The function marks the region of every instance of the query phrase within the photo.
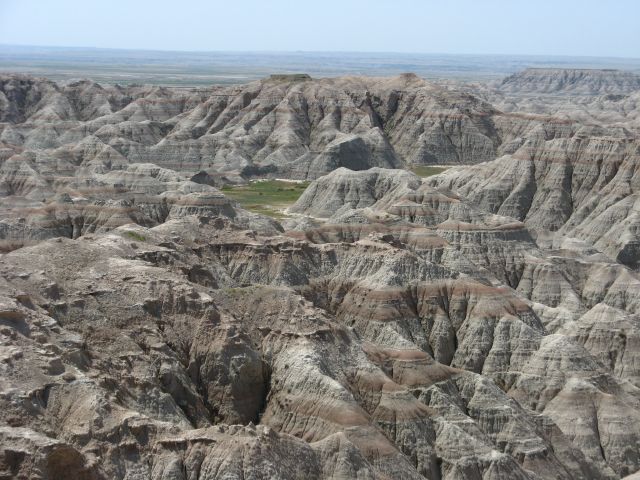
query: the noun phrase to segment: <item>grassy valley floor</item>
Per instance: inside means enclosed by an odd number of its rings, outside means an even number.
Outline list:
[[[246,185],[234,186],[226,186],[222,188],[224,194],[238,202],[245,209],[279,219],[288,217],[283,212],[283,210],[294,203],[300,196],[308,186],[310,182],[293,182],[278,180],[261,180],[252,182]]]
[[[277,219],[288,218],[283,210],[295,203],[311,182],[297,182],[281,180],[257,180],[245,185],[227,185],[222,188],[223,193],[237,202],[247,210],[266,215]],[[424,178],[444,172],[449,167],[431,166],[424,166],[420,165],[408,168],[415,174]]]

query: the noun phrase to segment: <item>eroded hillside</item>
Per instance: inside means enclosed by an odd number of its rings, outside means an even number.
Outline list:
[[[0,229],[4,252],[0,256],[0,473],[8,478],[160,479],[258,479],[619,479],[640,470],[640,288],[637,210],[638,141],[632,130],[546,115],[507,113],[476,97],[406,76],[390,79],[344,78],[325,80],[273,78],[243,86],[195,90],[104,86],[84,81],[66,85],[20,76],[5,77],[1,84]],[[314,180],[280,220],[245,210],[221,188],[258,177]],[[423,179],[400,167],[424,164],[467,164]]]

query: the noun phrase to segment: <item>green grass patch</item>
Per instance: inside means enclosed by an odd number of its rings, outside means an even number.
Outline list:
[[[410,167],[410,171],[423,178],[431,176],[436,175],[443,172],[450,167],[441,167],[420,165]]]
[[[276,218],[281,219],[287,217],[280,210],[293,204],[298,199],[308,186],[309,182],[296,183],[273,180],[251,182],[247,185],[233,186],[228,185],[222,188],[225,195],[236,201],[244,208],[251,211]]]
[[[134,240],[142,242],[146,241],[146,237],[145,236],[133,231],[125,231],[123,235]]]

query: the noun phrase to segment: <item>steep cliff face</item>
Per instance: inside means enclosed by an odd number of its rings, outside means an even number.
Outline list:
[[[529,140],[512,155],[506,155],[494,161],[462,170],[449,171],[433,179],[430,184],[453,189],[487,211],[516,218],[525,222],[530,229],[543,235],[548,231],[556,233],[557,243],[568,237],[574,237],[594,246],[624,264],[638,268],[638,219],[637,210],[638,166],[640,162],[640,145],[634,136],[614,137],[584,127],[567,135],[546,140],[543,136]]]
[[[509,135],[503,140],[497,160],[463,169],[453,169],[433,179],[431,185],[452,189],[486,211],[513,217],[524,222],[534,234],[541,245],[560,247],[571,238],[584,243],[584,248],[594,247],[621,263],[637,270],[639,263],[637,200],[637,173],[640,157],[634,100],[640,91],[639,76],[630,72],[579,70],[532,69],[509,77],[495,90],[480,89],[483,96],[508,111],[502,118],[513,116],[526,124],[526,117],[533,121],[527,126],[503,127],[498,130]],[[530,111],[537,115],[524,115]]]

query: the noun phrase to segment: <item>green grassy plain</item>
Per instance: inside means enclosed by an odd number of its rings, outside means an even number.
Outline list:
[[[308,186],[310,182],[295,183],[276,180],[260,181],[252,182],[247,185],[233,186],[228,185],[222,188],[224,194],[238,202],[244,208],[251,211],[280,219],[287,217],[280,210],[293,204],[300,196]]]
[[[146,241],[146,237],[145,236],[133,231],[126,231],[122,234],[134,240],[136,240],[142,242]]]

